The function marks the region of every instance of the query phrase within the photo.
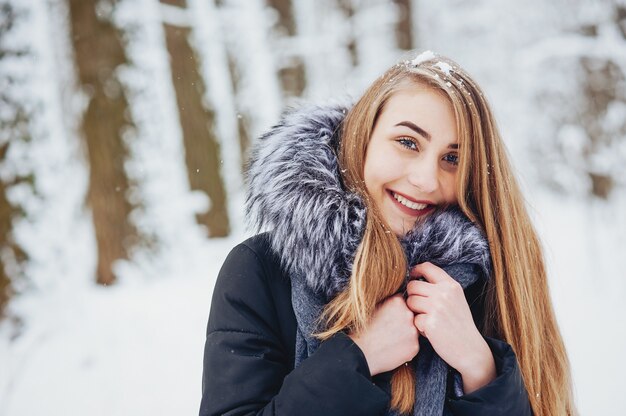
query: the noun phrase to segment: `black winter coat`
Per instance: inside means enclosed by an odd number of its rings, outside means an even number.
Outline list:
[[[310,416],[384,415],[389,406],[389,382],[391,373],[384,373],[371,377],[365,357],[357,345],[345,333],[339,333],[321,344],[317,351],[294,369],[296,321],[292,306],[290,280],[270,246],[267,234],[260,234],[235,247],[228,256],[220,272],[213,294],[205,348],[200,416],[219,415],[271,415]],[[502,341],[485,337],[494,357],[497,371],[497,378],[479,390],[456,399],[449,395],[445,407],[454,414],[466,416],[481,415],[527,416],[532,414],[515,355],[510,346]],[[476,283],[464,291],[476,323],[479,329],[483,320],[482,286]]]

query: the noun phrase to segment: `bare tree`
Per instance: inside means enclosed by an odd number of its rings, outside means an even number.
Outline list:
[[[225,189],[221,173],[220,145],[215,135],[215,113],[203,104],[206,87],[200,72],[198,58],[190,43],[191,27],[180,27],[165,23],[164,27],[168,52],[169,52],[173,85],[175,89],[180,121],[182,127],[187,171],[191,189],[203,191],[209,196],[211,203],[208,212],[196,215],[198,222],[208,228],[210,237],[219,237],[228,236],[230,229]],[[177,7],[186,8],[185,0],[165,0],[161,2]]]
[[[82,129],[87,149],[90,172],[87,202],[92,212],[98,250],[97,282],[105,285],[113,283],[116,279],[111,267],[114,261],[128,258],[129,249],[140,241],[137,231],[129,220],[129,215],[134,206],[126,197],[132,185],[123,166],[129,154],[122,135],[133,127],[124,90],[116,75],[116,68],[128,62],[118,31],[109,18],[105,3],[94,0],[69,0],[72,38],[80,84],[89,97],[89,102],[83,118]]]
[[[287,97],[301,97],[304,91],[306,84],[306,77],[304,64],[300,56],[284,56],[279,71],[283,94]],[[276,36],[283,39],[292,39],[297,36],[297,29],[294,17],[292,0],[269,0],[268,5],[276,10],[278,17],[275,27]]]
[[[603,4],[605,15],[594,20],[579,22],[571,27],[555,40],[547,40],[540,48],[537,70],[539,74],[536,95],[539,105],[551,110],[539,116],[546,120],[545,127],[538,131],[539,140],[534,146],[541,168],[538,173],[545,183],[562,192],[587,194],[600,199],[608,199],[615,189],[626,185],[624,178],[626,172],[623,161],[626,156],[623,143],[626,138],[626,64],[623,58],[626,53],[626,9],[622,6],[607,2]]]
[[[398,48],[404,50],[410,50],[415,47],[413,43],[414,39],[412,4],[412,0],[394,0],[398,10],[398,19],[396,25],[396,39]]]
[[[581,85],[584,99],[578,115],[577,120],[586,133],[589,140],[583,151],[584,158],[586,162],[585,171],[591,183],[590,194],[603,199],[607,199],[616,184],[617,172],[602,167],[598,169],[593,159],[608,149],[617,147],[618,141],[626,138],[626,120],[622,119],[621,126],[610,126],[605,122],[611,106],[619,103],[626,108],[626,89],[623,85],[626,81],[625,72],[611,59],[595,59],[587,57],[582,57],[579,62],[582,71],[582,81]]]
[[[276,122],[282,109],[283,103],[281,88],[276,61],[277,51],[273,49],[269,39],[269,14],[264,0],[216,0],[217,12],[219,14],[221,26],[227,48],[235,97],[235,103],[238,113],[242,154],[245,155],[251,139],[259,135],[272,124]]]
[[[14,290],[13,280],[20,277],[20,269],[27,257],[25,252],[14,239],[13,230],[13,221],[22,214],[20,207],[13,204],[8,197],[9,188],[18,184],[32,182],[32,177],[23,177],[14,173],[6,178],[0,177],[0,317],[4,316],[3,312]],[[29,114],[22,104],[12,95],[12,87],[20,81],[11,74],[4,71],[0,65],[0,166],[4,165],[12,144],[31,140],[28,129],[29,119]],[[15,21],[18,17],[10,1],[2,0],[0,4],[0,61],[17,58],[29,52],[9,46],[5,39],[12,29]]]

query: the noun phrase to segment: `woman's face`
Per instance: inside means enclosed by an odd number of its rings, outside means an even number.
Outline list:
[[[410,86],[393,94],[385,105],[375,125],[366,153],[364,169],[365,184],[368,193],[395,234],[401,236],[412,229],[417,219],[429,213],[438,206],[457,203],[456,190],[458,155],[458,143],[455,118],[451,104],[443,95],[425,87]]]

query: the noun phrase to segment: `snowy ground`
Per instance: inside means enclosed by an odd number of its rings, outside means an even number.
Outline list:
[[[0,416],[55,415],[192,415],[197,413],[200,398],[202,354],[205,328],[213,282],[225,255],[241,237],[209,243],[190,252],[190,256],[198,256],[204,265],[195,274],[147,279],[142,283],[125,282],[113,288],[84,287],[78,290],[32,295],[19,301],[19,308],[29,312],[23,334],[10,343],[11,327],[5,323],[0,329]],[[620,397],[620,377],[626,370],[620,353],[626,350],[626,333],[623,322],[626,311],[626,280],[623,272],[626,237],[614,231],[624,228],[624,219],[614,203],[613,211],[543,194],[534,196],[530,200],[539,230],[544,240],[551,273],[551,285],[557,313],[573,367],[577,397],[582,416],[612,415],[614,397]]]
[[[622,396],[621,381],[626,369],[622,356],[626,348],[626,326],[623,321],[626,316],[626,257],[626,214],[626,200],[615,201],[611,207],[568,200],[557,196],[544,194],[531,203],[535,208],[536,224],[544,242],[550,277],[550,284],[556,312],[572,365],[576,397],[582,416],[615,415],[615,398]]]
[[[194,275],[147,277],[140,283],[126,282],[110,288],[88,286],[75,290],[30,296],[21,300],[16,308],[27,311],[25,333],[7,345],[11,329],[5,322],[0,331],[0,416],[45,414],[52,415],[197,415],[201,385],[201,363],[206,323],[214,279],[221,263],[233,244],[234,240],[221,240],[190,251],[190,255],[204,259],[205,267]]]

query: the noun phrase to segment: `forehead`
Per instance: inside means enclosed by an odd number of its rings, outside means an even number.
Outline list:
[[[384,107],[383,112],[391,108],[394,113],[399,113],[408,114],[411,112],[424,112],[434,107],[438,109],[445,107],[452,109],[452,105],[449,99],[444,92],[434,88],[425,86],[418,84],[411,83],[411,84],[400,87],[391,94]]]
[[[412,85],[398,90],[392,94],[384,106],[374,128],[397,128],[396,124],[406,121],[414,123],[434,136],[440,136],[448,140],[456,140],[456,122],[452,105],[448,97],[441,91],[419,85]]]

